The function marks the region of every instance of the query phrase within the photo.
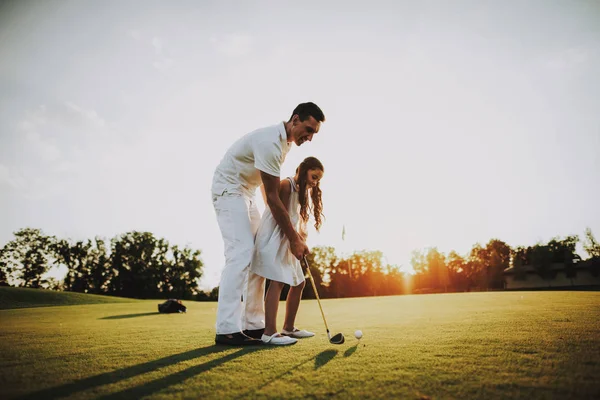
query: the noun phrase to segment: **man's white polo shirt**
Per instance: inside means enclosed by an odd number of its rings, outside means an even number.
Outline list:
[[[213,195],[221,195],[226,192],[240,194],[253,197],[257,188],[262,184],[260,170],[270,175],[280,177],[280,169],[291,146],[287,141],[287,137],[283,121],[275,125],[255,130],[241,137],[230,147],[216,169],[213,177],[212,190]]]

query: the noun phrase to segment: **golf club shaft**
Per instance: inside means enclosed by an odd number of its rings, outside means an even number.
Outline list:
[[[324,323],[325,324],[328,336],[330,339],[330,334],[328,326],[325,317],[321,304],[317,289],[314,280],[310,271],[310,267],[305,256],[304,257],[304,262],[305,262],[309,278],[311,282],[320,310]]]

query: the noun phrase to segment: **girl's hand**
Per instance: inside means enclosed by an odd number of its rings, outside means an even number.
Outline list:
[[[304,239],[299,235],[297,235],[295,240],[291,243],[291,250],[295,257],[299,260],[301,260],[305,255],[310,254],[310,252],[307,245],[306,244]]]

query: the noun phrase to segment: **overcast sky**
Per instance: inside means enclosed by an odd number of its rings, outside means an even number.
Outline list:
[[[0,246],[10,240],[15,230],[29,226],[43,229],[45,233],[75,239],[113,236],[133,230],[146,230],[175,243],[201,249],[206,268],[203,286],[216,286],[223,263],[223,245],[210,198],[210,185],[214,168],[232,142],[249,131],[286,120],[298,102],[312,101],[323,107],[327,120],[312,142],[290,151],[281,176],[291,176],[299,162],[309,154],[318,157],[326,167],[322,185],[326,218],[321,234],[310,231],[309,245],[331,245],[340,250],[382,250],[389,262],[408,267],[411,251],[436,245],[440,251],[466,253],[474,245],[496,237],[515,247],[584,232],[588,226],[600,237],[600,3],[596,1],[363,1],[0,1]],[[345,223],[346,241],[340,238]]]

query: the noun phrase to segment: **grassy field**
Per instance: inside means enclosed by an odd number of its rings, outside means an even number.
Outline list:
[[[186,302],[188,314],[164,315],[156,313],[157,301],[8,309],[0,310],[0,397],[26,399],[150,398],[155,399],[191,398],[406,398],[410,399],[445,398],[520,398],[547,399],[600,398],[600,292],[497,292],[491,293],[449,294],[330,300],[323,303],[331,331],[345,333],[347,342],[339,346],[328,344],[316,301],[303,301],[296,326],[317,332],[317,336],[289,347],[234,348],[214,345],[215,303]],[[358,342],[351,333],[361,328],[365,336]]]

